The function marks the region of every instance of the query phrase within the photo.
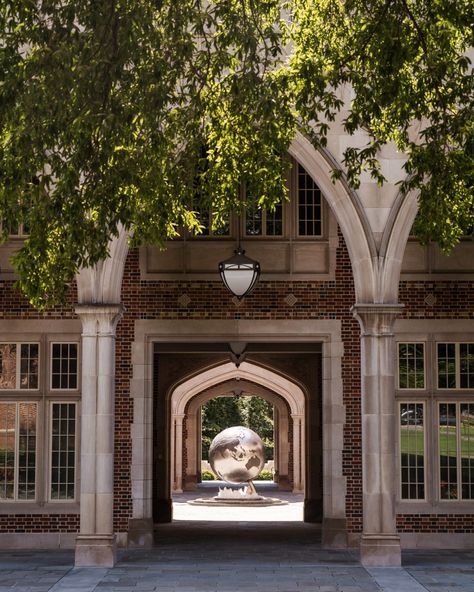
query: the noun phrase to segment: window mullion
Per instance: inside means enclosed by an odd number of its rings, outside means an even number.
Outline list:
[[[19,452],[20,412],[20,406],[17,401],[15,404],[15,432],[14,455],[14,493],[13,497],[14,501],[18,501],[18,492],[19,470]]]
[[[455,346],[455,365],[456,383],[456,387],[454,388],[458,389],[461,387],[460,372],[460,343],[456,341]]]
[[[460,406],[460,402],[456,402],[456,431],[457,453],[457,481],[458,495],[457,499],[460,500],[462,499],[462,454],[461,447],[462,443],[461,438],[461,425]]]
[[[16,366],[16,382],[15,389],[18,390],[21,388],[21,343],[15,343]]]

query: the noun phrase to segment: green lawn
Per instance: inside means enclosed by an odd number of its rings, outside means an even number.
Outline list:
[[[422,452],[424,448],[423,440],[424,436],[423,429],[418,426],[402,426],[401,431],[401,453],[409,453],[413,454]],[[474,458],[474,425],[461,425],[461,453],[463,457]],[[454,457],[456,450],[456,428],[453,426],[442,427],[440,438],[440,452],[445,454],[448,450]]]

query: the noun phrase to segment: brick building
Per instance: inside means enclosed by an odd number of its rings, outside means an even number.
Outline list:
[[[7,547],[75,547],[77,565],[111,565],[116,545],[143,546],[151,544],[154,524],[171,520],[172,492],[195,487],[199,477],[199,409],[210,398],[242,389],[270,400],[275,408],[278,485],[305,493],[304,519],[321,523],[323,544],[329,547],[360,546],[362,561],[368,565],[398,565],[402,546],[468,547],[474,542],[474,263],[472,242],[462,242],[450,258],[433,247],[422,247],[408,235],[416,212],[416,196],[399,196],[396,185],[404,159],[388,146],[381,155],[382,169],[389,182],[381,188],[365,178],[356,193],[340,181],[332,184],[330,170],[346,146],[346,136],[334,125],[326,153],[318,153],[300,136],[291,147],[290,202],[270,213],[250,205],[242,218],[230,216],[228,226],[216,235],[184,236],[169,243],[165,252],[149,246],[129,250],[125,232],[111,244],[110,257],[95,268],[80,271],[66,306],[38,314],[13,288],[14,275],[7,260],[22,239],[22,230],[0,249],[0,545]],[[216,264],[232,255],[239,237],[249,256],[260,261],[263,276],[252,295],[239,302],[221,285]],[[234,355],[245,356],[237,368]]]

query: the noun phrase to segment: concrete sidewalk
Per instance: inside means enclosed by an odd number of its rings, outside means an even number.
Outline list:
[[[308,545],[265,543],[266,552],[257,544],[247,543],[247,551],[243,551],[241,541],[220,543],[216,539],[203,547],[202,540],[197,544],[189,541],[178,550],[174,544],[158,546],[150,551],[120,551],[118,564],[112,569],[92,568],[73,568],[73,551],[34,551],[0,552],[0,591],[44,592],[48,591],[59,592],[126,591],[145,592],[236,592],[243,589],[258,592],[427,592],[472,592],[474,588],[474,553],[408,551],[403,553],[403,568],[379,568],[365,569],[358,564],[356,554],[348,551],[324,551]]]
[[[247,590],[255,592],[427,592],[474,592],[474,551],[407,551],[403,553],[403,568],[366,568],[359,564],[357,550],[321,550],[318,526],[295,520],[301,510],[302,498],[278,492],[279,497],[288,496],[289,505],[267,508],[272,514],[262,513],[259,521],[246,512],[237,514],[234,508],[224,516],[220,507],[218,517],[215,508],[201,508],[184,504],[188,496],[201,497],[209,493],[201,491],[194,494],[184,494],[175,498],[175,522],[157,527],[154,549],[148,550],[120,550],[117,565],[112,569],[92,568],[73,569],[74,551],[0,551],[0,591],[109,592],[234,592]]]

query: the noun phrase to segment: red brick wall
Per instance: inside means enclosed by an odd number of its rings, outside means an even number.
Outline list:
[[[121,353],[129,354],[130,342],[133,338],[133,321],[137,319],[341,319],[345,351],[342,372],[344,383],[344,401],[347,407],[343,469],[348,481],[347,501],[349,528],[357,533],[361,528],[362,502],[361,498],[360,367],[359,324],[353,319],[350,309],[355,300],[350,260],[342,238],[337,254],[337,268],[335,280],[322,282],[291,282],[261,281],[253,294],[237,306],[233,303],[229,294],[216,277],[216,281],[173,282],[169,281],[141,281],[138,264],[138,250],[133,250],[128,254],[123,283],[123,300],[127,311],[118,327],[117,350],[117,407],[121,414],[116,423],[116,495],[115,526],[117,530],[126,530],[131,509],[130,496],[130,485],[124,473],[118,474],[120,464],[127,466],[131,458],[130,423],[132,415],[132,403],[129,397],[129,379],[132,374],[128,359],[121,358]],[[177,298],[185,292],[191,300],[187,307],[179,306]],[[298,300],[293,307],[288,306],[283,299],[292,292]]]
[[[426,533],[469,533],[474,531],[474,514],[432,514],[401,514],[397,516],[397,530],[401,533],[411,533],[415,532]]]
[[[56,532],[78,532],[79,528],[79,514],[37,514],[30,513],[26,514],[4,515],[0,516],[0,532],[5,533]]]
[[[316,282],[261,282],[251,296],[238,306],[233,304],[228,294],[219,281],[167,282],[140,280],[137,250],[132,250],[127,259],[123,285],[123,299],[126,309],[117,331],[116,362],[115,489],[114,526],[117,531],[126,531],[132,512],[130,471],[131,455],[131,441],[130,428],[133,418],[133,402],[130,396],[131,356],[134,322],[138,319],[341,319],[345,353],[342,364],[343,394],[347,417],[344,433],[343,471],[347,479],[347,516],[349,532],[360,532],[362,524],[360,391],[360,363],[359,326],[350,313],[350,308],[355,301],[350,261],[342,238],[338,249],[336,277],[334,281]],[[408,318],[474,318],[474,282],[402,282],[400,288],[400,301],[406,305],[404,316]],[[0,530],[4,532],[57,532],[62,529],[70,533],[78,529],[77,514],[63,515],[25,514],[0,517]],[[403,532],[446,532],[474,531],[473,515],[417,515],[398,515],[398,527]],[[42,313],[35,312],[13,289],[10,282],[2,282],[2,292],[0,318],[53,319],[74,318],[72,305],[75,301],[75,289],[71,294],[68,305]],[[187,307],[178,306],[177,299],[184,292],[192,299]],[[437,297],[437,303],[430,307],[424,304],[425,297],[431,292]],[[283,298],[292,292],[298,300],[293,307],[286,305]]]
[[[406,305],[401,318],[412,319],[474,319],[474,281],[445,281],[441,282],[425,281],[401,281],[399,289],[399,300]],[[399,514],[397,518],[397,527],[400,532],[438,532],[459,533],[474,532],[474,514]],[[428,295],[433,295],[436,300],[433,305],[426,305],[425,300]]]

